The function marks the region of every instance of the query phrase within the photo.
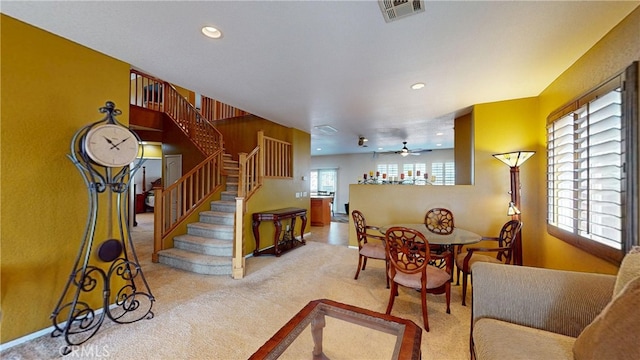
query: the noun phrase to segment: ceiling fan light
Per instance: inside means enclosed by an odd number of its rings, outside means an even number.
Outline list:
[[[408,156],[409,153],[407,151],[403,151],[401,154],[402,157],[404,157]]]
[[[204,26],[201,31],[206,36],[210,38],[217,39],[221,37],[222,37],[222,35],[221,31],[214,27],[210,26]]]

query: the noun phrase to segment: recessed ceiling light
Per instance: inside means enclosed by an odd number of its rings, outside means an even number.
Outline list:
[[[317,151],[321,151],[323,149],[321,148],[316,148]]]
[[[444,134],[441,132],[436,133],[437,136],[441,136]]]
[[[384,148],[383,147],[379,147],[378,150],[383,150]]]
[[[204,26],[201,31],[204,35],[210,38],[218,39],[218,38],[222,37],[222,35],[221,31],[214,27],[210,26]]]
[[[416,90],[417,90],[421,89],[425,87],[425,84],[420,82],[421,83],[416,83],[412,85],[411,84],[411,89]]]
[[[437,148],[438,147],[442,146],[442,144],[436,144]]]

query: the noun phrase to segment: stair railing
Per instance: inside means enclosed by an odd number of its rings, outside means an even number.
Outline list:
[[[223,143],[222,134],[190,103],[176,89],[174,85],[132,69],[131,73],[130,96],[130,104],[157,111],[162,111],[190,138],[193,143],[207,158],[173,184],[163,189],[155,189],[154,194],[154,251],[152,257],[153,262],[158,262],[158,252],[164,248],[164,242],[169,234],[183,221],[188,217],[208,198],[222,186],[221,173],[223,166],[222,154],[223,150]]]
[[[132,78],[130,85],[130,104],[157,111],[161,111],[168,115],[175,123],[191,140],[200,151],[206,156],[210,156],[218,150],[223,148],[222,135],[208,119],[204,116],[181,94],[176,89],[172,84],[148,75],[136,70],[131,69]]]
[[[277,139],[265,136],[263,131],[259,131],[257,145],[250,153],[239,153],[239,166],[238,195],[236,199],[236,225],[234,233],[233,268],[232,274],[235,279],[241,279],[244,275],[244,241],[242,221],[246,208],[246,204],[251,197],[262,185],[264,177],[277,178],[292,178],[292,147],[290,143]]]
[[[201,95],[201,112],[208,120],[213,121],[248,115],[249,113],[240,109],[234,107],[230,105],[226,104],[214,99]]]
[[[164,242],[169,234],[183,221],[197,210],[200,205],[222,186],[222,179],[221,170],[223,166],[222,149],[219,150],[186,174],[173,184],[164,189],[156,189],[154,193],[155,198],[154,211],[154,251],[151,259],[156,263],[158,259],[158,252],[164,248]]]

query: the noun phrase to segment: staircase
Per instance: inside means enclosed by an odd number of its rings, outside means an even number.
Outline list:
[[[226,189],[221,194],[221,199],[210,202],[210,211],[199,212],[199,222],[187,224],[187,234],[174,237],[174,248],[158,251],[159,262],[166,265],[192,272],[211,275],[232,275],[232,264],[234,233],[235,199],[238,193],[239,163],[231,159],[231,155],[224,154],[224,172],[226,176]]]

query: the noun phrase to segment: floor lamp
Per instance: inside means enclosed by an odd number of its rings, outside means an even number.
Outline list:
[[[519,167],[535,153],[534,151],[517,151],[508,153],[494,154],[493,156],[510,167],[510,189],[511,199],[507,214],[513,218],[511,219],[520,219],[520,189],[521,187],[519,175]],[[513,263],[516,265],[522,265],[522,236],[520,231],[516,237],[514,246]]]

